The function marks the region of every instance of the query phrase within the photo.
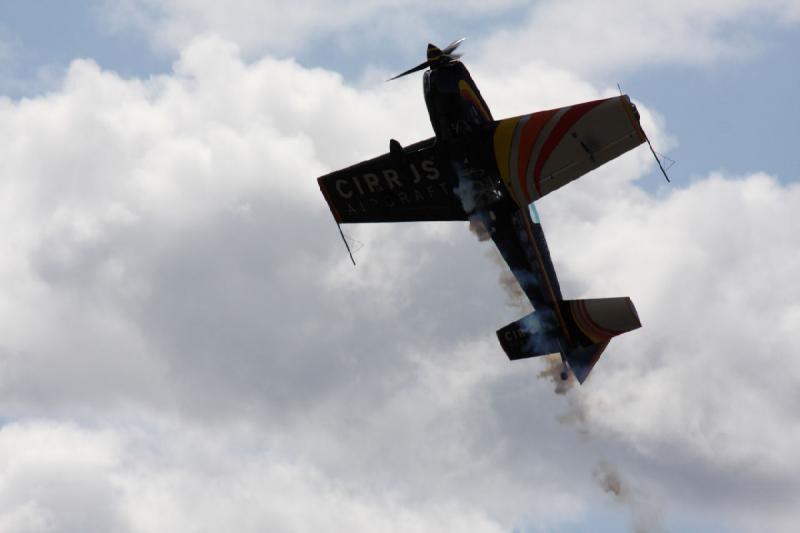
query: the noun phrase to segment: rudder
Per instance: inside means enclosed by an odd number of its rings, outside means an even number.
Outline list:
[[[610,341],[594,344],[587,346],[578,346],[565,351],[564,356],[569,366],[579,383],[583,383],[594,366],[597,362]]]

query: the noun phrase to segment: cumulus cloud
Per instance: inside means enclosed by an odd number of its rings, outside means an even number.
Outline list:
[[[623,435],[637,450],[666,471],[678,464],[704,464],[704,474],[695,476],[688,467],[685,475],[696,480],[697,497],[709,486],[718,487],[733,475],[744,489],[732,499],[744,503],[762,493],[764,505],[779,505],[791,491],[779,472],[797,472],[799,467],[788,450],[798,445],[797,413],[783,407],[792,403],[799,369],[784,356],[792,351],[793,337],[782,333],[796,327],[798,291],[789,278],[800,266],[792,241],[800,190],[796,184],[781,185],[772,177],[759,174],[735,178],[715,175],[655,199],[632,189],[609,201],[610,210],[602,214],[579,214],[584,190],[576,188],[542,203],[541,210],[553,226],[551,250],[557,258],[563,254],[562,284],[573,297],[629,294],[636,303],[645,329],[613,341],[614,356],[604,358],[590,386],[582,390],[582,407],[594,431]]]
[[[721,59],[754,55],[759,45],[752,36],[759,24],[779,25],[797,23],[798,6],[794,0],[774,0],[765,2],[749,0],[723,0],[699,3],[688,1],[671,2],[618,0],[601,3],[581,0],[539,2],[532,6],[524,23],[514,29],[501,29],[493,37],[482,52],[500,70],[535,58],[586,75],[662,63],[703,65]]]
[[[171,76],[127,81],[87,60],[73,62],[59,91],[35,99],[2,100],[2,214],[4,226],[1,318],[8,325],[1,344],[3,416],[12,420],[52,419],[90,425],[138,424],[159,412],[174,413],[188,426],[195,424],[227,434],[232,423],[255,424],[265,442],[277,442],[286,457],[298,457],[350,487],[373,486],[378,493],[397,494],[400,504],[411,497],[459,509],[466,501],[485,510],[487,497],[472,477],[503,486],[519,484],[485,462],[455,474],[458,464],[489,443],[479,434],[458,445],[478,403],[465,395],[485,379],[500,352],[485,340],[485,299],[480,291],[465,299],[455,280],[487,279],[483,292],[493,292],[492,271],[461,225],[363,228],[358,237],[367,242],[358,271],[348,265],[331,217],[312,179],[326,171],[385,150],[390,134],[409,141],[431,135],[417,91],[400,84],[369,91],[351,89],[335,74],[268,58],[249,66],[240,61],[235,47],[217,39],[201,40],[186,50]],[[72,524],[64,508],[32,497],[6,506],[7,523],[27,527]],[[439,529],[440,521],[421,516],[419,529]],[[432,474],[441,479],[434,490],[418,492]],[[503,490],[489,498],[499,505],[511,505]],[[456,489],[467,481],[473,484],[468,501]],[[462,333],[472,323],[480,341]],[[160,434],[146,440],[159,453]],[[446,318],[457,307],[470,316]],[[442,439],[454,444],[436,452]]]
[[[617,502],[628,507],[631,513],[631,524],[634,533],[657,533],[663,531],[660,514],[656,508],[652,507],[645,494],[633,487],[622,477],[616,469],[604,461],[600,461],[594,469],[594,476],[596,481],[604,491],[612,495]]]
[[[786,403],[799,369],[785,360],[793,339],[779,333],[798,326],[795,309],[800,294],[788,277],[800,267],[800,261],[791,244],[800,192],[797,184],[781,185],[772,177],[758,174],[737,179],[714,175],[658,200],[638,195],[617,198],[612,209],[577,226],[575,211],[569,208],[569,194],[553,200],[554,235],[565,235],[557,241],[566,245],[564,271],[569,280],[577,268],[582,287],[576,287],[580,296],[600,291],[611,294],[626,289],[636,301],[645,327],[661,319],[669,324],[658,337],[632,334],[619,342],[630,349],[617,373],[608,365],[609,376],[590,390],[603,398],[597,402],[627,407],[611,416],[598,416],[599,423],[636,436],[640,431],[657,441],[662,437],[681,438],[706,460],[726,466],[752,460],[778,471],[789,466],[784,453],[764,454],[761,440],[745,438],[754,428],[777,448],[796,445],[794,432],[784,432],[775,406]],[[637,387],[636,398],[611,398],[632,367],[653,387]],[[641,411],[651,409],[666,416],[641,417]],[[648,408],[643,405],[649,395],[658,396]],[[776,433],[772,440],[762,425],[771,427]],[[681,417],[691,413],[690,421]]]
[[[205,37],[185,48],[172,73],[146,80],[123,79],[87,60],[73,62],[59,90],[38,98],[0,101],[0,213],[5,235],[0,244],[1,397],[6,423],[0,431],[0,525],[15,530],[153,531],[182,529],[309,530],[335,523],[334,529],[435,530],[553,526],[583,519],[598,492],[591,475],[598,458],[608,458],[670,511],[687,510],[730,518],[733,527],[764,521],[774,530],[790,530],[788,494],[797,492],[795,388],[800,366],[789,357],[798,320],[794,234],[799,189],[760,174],[736,177],[716,175],[650,196],[635,185],[654,168],[648,152],[639,149],[542,201],[540,209],[566,298],[631,295],[645,327],[614,341],[584,387],[566,394],[585,411],[588,440],[557,419],[568,404],[537,376],[544,364],[534,360],[509,363],[495,342],[493,330],[519,317],[499,287],[497,266],[463,224],[383,225],[347,229],[366,244],[353,270],[313,179],[320,174],[386,151],[388,137],[410,142],[432,135],[416,82],[355,89],[334,73],[268,57],[247,64],[229,41]],[[532,111],[544,101],[559,105],[607,93],[562,70],[532,64],[520,72],[478,81],[497,116]],[[664,136],[658,116],[641,105],[649,132]],[[97,508],[96,521],[80,524],[72,509]],[[75,489],[48,481],[74,477]],[[760,493],[764,506],[744,506]]]
[[[57,423],[43,424],[8,424],[0,430],[0,445],[3,474],[0,480],[0,523],[5,531],[17,533],[47,531],[124,531],[124,521],[121,515],[120,494],[112,477],[120,447],[120,438],[112,431],[103,430],[92,432],[92,438],[86,438],[83,432],[72,426]]]
[[[133,431],[96,431],[62,423],[42,422],[9,425],[0,430],[0,449],[4,452],[0,461],[4,474],[0,480],[0,524],[7,533],[54,532],[166,532],[180,530],[208,532],[226,529],[248,532],[263,531],[266,524],[271,531],[318,531],[322,529],[361,531],[435,531],[458,529],[492,532],[504,531],[479,509],[464,508],[457,502],[407,502],[393,494],[372,492],[365,487],[352,488],[329,476],[302,458],[277,457],[267,449],[248,452],[226,448],[231,444],[227,437],[193,440],[192,435],[169,424],[150,427],[151,435],[169,446],[161,446],[154,455],[151,441]],[[236,455],[236,462],[224,459]]]
[[[446,30],[437,21],[446,19],[485,38],[478,49],[469,50],[475,60],[501,72],[540,61],[588,76],[655,64],[706,65],[717,60],[751,56],[760,50],[753,33],[765,26],[776,27],[796,24],[800,19],[800,9],[794,0],[717,0],[700,3],[685,0],[673,2],[618,0],[601,4],[585,0],[522,2],[515,0],[488,3],[469,0],[430,2],[407,0],[401,3],[378,0],[367,2],[339,1],[333,10],[326,2],[306,1],[301,3],[276,0],[255,3],[239,0],[223,4],[205,0],[130,0],[105,3],[103,22],[117,28],[132,28],[145,33],[156,47],[174,52],[182,49],[198,34],[215,34],[239,44],[246,53],[299,54],[313,47],[325,46],[328,61],[332,49],[363,64],[390,53],[419,56],[426,41],[446,41],[460,36],[441,33]]]

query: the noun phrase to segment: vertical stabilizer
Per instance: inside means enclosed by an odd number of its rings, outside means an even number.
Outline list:
[[[564,355],[570,368],[578,381],[582,384],[585,380],[609,343],[607,340],[606,342],[572,348],[565,351]]]

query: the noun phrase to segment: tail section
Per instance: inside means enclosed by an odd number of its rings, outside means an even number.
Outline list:
[[[635,308],[629,297],[575,300],[565,300],[561,302],[561,314],[571,335],[570,343],[565,339],[552,311],[546,309],[534,312],[498,330],[497,334],[501,345],[508,356],[512,360],[555,353],[559,352],[580,383],[584,381],[613,337],[640,327],[641,323]]]

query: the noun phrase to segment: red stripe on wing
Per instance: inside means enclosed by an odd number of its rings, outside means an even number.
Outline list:
[[[531,200],[525,177],[528,164],[532,155],[532,150],[542,130],[549,120],[557,113],[558,109],[555,109],[533,114],[525,125],[520,135],[520,140],[518,150],[518,180],[528,202],[532,201]]]
[[[541,188],[540,184],[541,176],[541,172],[547,160],[565,135],[576,122],[592,109],[598,105],[606,101],[606,99],[582,103],[574,106],[567,110],[553,129],[546,141],[536,162],[534,173],[534,183],[538,194],[541,196]]]
[[[586,302],[580,299],[577,303],[578,310],[581,316],[583,323],[583,325],[599,338],[603,340],[608,340],[621,332],[617,331],[611,330],[600,325],[590,315],[586,306]]]

